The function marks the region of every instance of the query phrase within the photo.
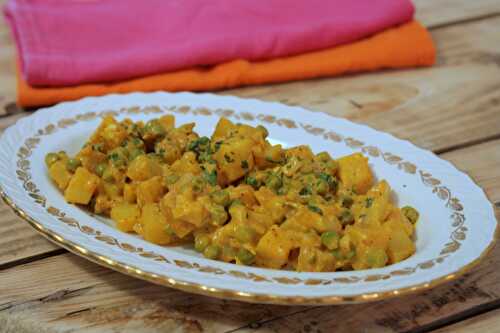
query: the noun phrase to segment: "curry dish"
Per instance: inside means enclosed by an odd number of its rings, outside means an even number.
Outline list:
[[[162,245],[193,244],[194,249],[208,258],[244,265],[312,272],[376,268],[399,262],[415,252],[414,233],[419,214],[413,207],[398,208],[391,201],[391,189],[386,181],[375,182],[366,157],[359,153],[335,159],[326,152],[315,154],[305,145],[285,149],[279,145],[273,145],[267,140],[268,132],[264,127],[235,124],[225,118],[220,119],[211,137],[200,137],[194,130],[194,122],[176,127],[174,116],[168,115],[142,123],[126,119],[120,122],[110,116],[106,117],[74,158],[62,152],[46,154],[46,162],[50,177],[64,195],[67,202],[84,206],[93,212],[111,217],[119,230],[139,234],[147,241]]]

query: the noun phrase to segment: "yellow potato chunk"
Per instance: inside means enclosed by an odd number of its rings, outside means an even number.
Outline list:
[[[187,152],[182,155],[182,157],[173,163],[170,169],[173,173],[186,174],[190,173],[194,175],[201,173],[201,169],[199,165],[196,160],[196,155],[192,152]]]
[[[134,159],[131,163],[129,167],[128,166],[127,176],[134,181],[144,181],[149,179],[155,176],[158,176],[162,174],[162,168],[158,161],[145,155],[141,155]]]
[[[174,128],[175,126],[175,117],[172,115],[167,115],[160,117],[158,121],[160,121],[159,122],[165,130],[170,130]]]
[[[148,203],[152,203],[159,202],[164,193],[164,188],[162,184],[161,176],[156,176],[138,184],[136,189],[137,201],[139,206],[143,206]]]
[[[139,220],[142,227],[142,234],[145,240],[157,244],[164,245],[169,243],[173,241],[173,236],[168,233],[168,228],[166,218],[161,212],[158,204],[154,203],[150,203],[145,205],[142,209],[141,215]]]
[[[135,204],[125,203],[121,203],[114,206],[111,210],[110,215],[112,220],[116,222],[116,227],[120,230],[126,232],[132,232],[134,226],[137,222],[140,215],[140,211],[139,207]]]
[[[236,125],[234,125],[231,121],[226,118],[222,117],[217,124],[215,129],[212,135],[212,140],[215,141],[222,138],[229,136],[230,132],[235,131],[236,131]]]
[[[137,201],[136,188],[137,188],[136,184],[124,184],[123,195],[125,201],[129,203],[134,203]]]
[[[415,252],[415,245],[407,234],[402,230],[393,230],[392,234],[391,234],[388,246],[387,252],[389,256],[391,263],[396,263],[401,261],[407,258]]]
[[[251,140],[246,138],[237,138],[224,141],[215,155],[215,159],[217,163],[218,172],[219,176],[227,182],[232,182],[242,177],[252,169],[254,165],[254,159],[252,153],[252,148],[253,144]]]
[[[334,269],[335,265],[335,257],[316,248],[308,246],[300,247],[300,252],[298,258],[296,270],[299,271],[315,272],[330,271]]]
[[[281,231],[278,226],[274,225],[269,230],[259,241],[256,250],[256,261],[259,266],[270,268],[278,269],[285,265],[288,259],[289,254],[293,246],[292,241],[287,237],[286,232]]]
[[[57,185],[61,190],[65,190],[69,183],[71,179],[72,175],[66,168],[66,162],[59,160],[52,164],[49,170],[49,174],[51,178]]]
[[[99,184],[100,180],[97,176],[93,174],[83,167],[79,167],[71,179],[66,189],[64,194],[66,201],[70,203],[83,204],[88,204]]]
[[[360,153],[357,153],[343,157],[338,160],[339,166],[339,175],[340,179],[345,187],[349,189],[353,189],[356,193],[361,194],[366,193],[372,184],[373,180],[373,176],[368,163],[368,159]]]

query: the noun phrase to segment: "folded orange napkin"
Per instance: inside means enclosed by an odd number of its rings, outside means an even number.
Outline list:
[[[112,93],[125,93],[135,91],[149,92],[161,90],[168,91],[209,91],[241,86],[307,79],[388,68],[400,68],[432,65],[435,61],[435,48],[430,35],[426,29],[415,20],[403,25],[381,32],[369,38],[345,45],[298,55],[263,61],[251,62],[243,60],[236,60],[209,67],[201,67],[154,75],[108,84],[88,84],[66,87],[32,87],[27,84],[18,71],[18,105],[25,107],[31,107],[54,104],[58,102],[78,99],[87,96],[97,96]]]

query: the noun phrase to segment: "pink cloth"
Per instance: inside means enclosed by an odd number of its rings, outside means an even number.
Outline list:
[[[120,80],[201,65],[210,65],[236,59],[259,60],[284,56],[321,49],[354,41],[412,19],[414,8],[409,0],[269,0],[261,1],[237,0],[10,0],[5,7],[5,12],[14,34],[18,50],[22,73],[29,84],[36,86],[44,85],[53,86]]]

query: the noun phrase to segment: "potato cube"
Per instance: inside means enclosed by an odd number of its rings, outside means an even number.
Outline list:
[[[143,206],[148,203],[152,203],[159,202],[164,193],[164,189],[160,175],[154,177],[149,179],[143,182],[140,182],[137,186],[136,193],[139,206]]]
[[[407,234],[402,230],[394,230],[390,237],[387,252],[389,256],[391,263],[396,263],[401,261],[407,258],[415,252],[415,245]]]
[[[162,174],[162,168],[159,162],[154,159],[149,157],[145,155],[140,155],[133,160],[128,167],[127,176],[134,181],[144,181],[149,179],[155,176],[158,176]]]
[[[164,245],[169,243],[173,241],[173,237],[168,231],[168,227],[165,215],[161,212],[158,204],[154,203],[149,203],[144,206],[141,213],[140,220],[140,225],[142,225],[142,234],[145,240],[157,244]]]
[[[244,138],[238,138],[236,139],[226,140],[220,147],[215,156],[219,173],[222,179],[229,183],[234,181],[242,177],[251,170],[254,168],[254,160],[252,152],[253,143],[250,139]]]
[[[137,222],[140,215],[140,210],[136,204],[124,203],[119,203],[112,208],[110,215],[112,220],[116,222],[116,225],[118,229],[125,232],[129,232],[133,231],[133,227]]]
[[[345,187],[349,189],[353,189],[356,193],[360,194],[364,194],[371,187],[373,180],[373,176],[370,169],[367,158],[360,153],[356,153],[351,155],[343,157],[338,160],[339,166],[339,176]]]
[[[236,131],[236,125],[234,125],[231,121],[226,118],[222,117],[217,124],[211,139],[214,141],[227,137],[232,131]]]
[[[256,259],[257,265],[264,267],[278,269],[285,265],[287,261],[293,245],[287,234],[280,230],[278,226],[274,225],[268,231],[259,241],[256,250]]]
[[[61,190],[65,190],[69,183],[71,179],[72,175],[66,168],[66,162],[59,160],[52,164],[49,170],[49,174],[51,178],[57,185]]]
[[[99,184],[100,180],[97,176],[93,174],[83,167],[79,167],[71,179],[68,186],[65,191],[64,195],[67,202],[71,203],[80,204],[88,204]]]

